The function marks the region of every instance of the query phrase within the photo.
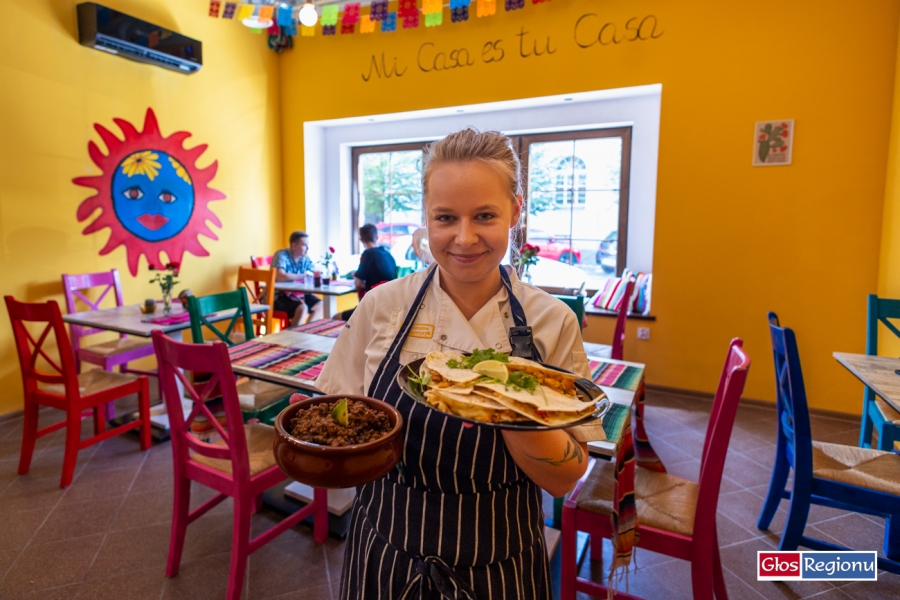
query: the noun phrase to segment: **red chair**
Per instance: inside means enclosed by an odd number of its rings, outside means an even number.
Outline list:
[[[140,428],[141,449],[146,451],[151,446],[150,432],[149,387],[147,377],[96,370],[78,374],[76,360],[56,300],[45,303],[22,303],[7,295],[5,299],[10,317],[22,374],[24,395],[24,428],[18,474],[25,474],[29,470],[36,439],[64,427],[66,431],[65,451],[60,486],[67,487],[72,481],[78,453],[81,449],[133,429]],[[139,419],[106,431],[103,405],[131,394],[138,394]],[[65,411],[67,419],[38,430],[38,406],[48,406]],[[92,413],[94,420],[94,436],[81,441],[81,420]],[[51,333],[56,339],[59,364],[47,354],[44,345]],[[25,323],[45,324],[40,334],[34,338]],[[43,370],[39,362],[49,365],[50,371]]]
[[[271,426],[255,423],[244,425],[227,346],[219,341],[208,344],[185,344],[174,341],[158,331],[153,331],[153,342],[156,350],[163,395],[169,417],[175,476],[173,519],[166,573],[169,578],[178,575],[187,526],[229,496],[234,499],[234,515],[229,582],[226,597],[230,600],[238,600],[241,595],[248,556],[286,530],[309,516],[314,514],[314,540],[324,542],[328,533],[327,491],[315,488],[313,502],[256,537],[250,540],[251,516],[260,505],[261,493],[287,478],[275,463],[272,450],[275,433]],[[201,442],[191,434],[190,423],[201,415],[213,424],[222,440],[214,443]],[[189,510],[191,481],[196,481],[220,493],[192,511]],[[225,412],[227,432],[220,424],[204,402],[220,396]],[[182,370],[209,374],[202,397],[183,374]],[[176,378],[181,381],[195,404],[188,418],[184,419]]]
[[[699,484],[664,473],[636,468],[634,485],[640,548],[689,561],[691,565],[693,596],[697,600],[726,599],[727,593],[722,573],[716,527],[716,512],[722,473],[739,400],[744,387],[750,360],[742,348],[742,340],[734,339],[731,344],[713,403],[702,454]],[[587,478],[578,484],[564,505],[562,515],[562,561],[561,600],[575,600],[577,590],[598,597],[606,597],[607,587],[577,577],[576,550],[577,531],[587,531],[598,544],[613,533],[612,517],[615,464],[598,460]],[[592,550],[592,557],[600,558],[599,545]],[[618,598],[634,598],[626,594],[617,593]]]
[[[628,280],[623,298],[619,309],[614,334],[611,354],[611,358],[617,360],[623,360],[623,351],[625,335],[625,326],[627,318],[627,314],[630,308],[632,295],[635,282],[633,278]]]
[[[72,345],[75,352],[76,371],[81,372],[81,362],[97,365],[106,371],[111,371],[118,366],[120,371],[141,374],[156,377],[156,371],[137,370],[128,368],[128,362],[153,355],[152,343],[148,339],[121,334],[118,339],[82,347],[82,338],[97,333],[109,333],[105,330],[71,324],[69,327]],[[78,298],[87,305],[89,311],[98,310],[105,297],[113,290],[117,307],[124,305],[119,274],[117,268],[110,271],[77,275],[62,274],[62,280],[68,314],[79,312],[76,302]],[[91,300],[83,293],[89,289],[103,287],[99,292],[96,300]],[[112,405],[107,405],[106,418],[111,419],[115,417]]]
[[[270,255],[268,256],[251,256],[251,265],[253,269],[271,268],[271,262],[273,257]],[[280,311],[273,311],[272,318],[280,321],[280,329],[284,329],[287,328],[291,320],[291,316],[284,312]],[[263,291],[257,283],[256,296],[257,298],[261,297],[261,292]],[[274,303],[274,292],[272,297],[268,298],[268,302]]]

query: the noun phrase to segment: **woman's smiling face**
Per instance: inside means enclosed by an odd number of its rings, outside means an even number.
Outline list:
[[[506,254],[510,230],[518,222],[521,209],[521,199],[512,200],[502,176],[488,164],[478,160],[461,162],[449,162],[436,165],[428,176],[425,210],[430,251],[442,269],[442,273],[461,283],[472,283],[480,281],[494,272]]]

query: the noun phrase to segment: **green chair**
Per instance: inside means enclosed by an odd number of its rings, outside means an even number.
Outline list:
[[[582,326],[585,312],[584,311],[585,296],[581,295],[553,295],[562,301],[573,310],[576,315],[580,329]]]
[[[237,324],[241,322],[245,341],[253,339],[255,335],[248,297],[245,289],[241,288],[237,290],[201,297],[189,296],[187,308],[190,316],[192,337],[195,343],[202,343],[204,326],[218,338],[229,346],[233,346],[243,340],[233,340],[231,336]],[[205,316],[231,309],[237,309],[224,333],[207,320]]]
[[[192,337],[195,343],[203,343],[203,329],[205,328],[230,347],[242,341],[255,339],[255,332],[246,288],[242,287],[236,290],[202,297],[189,296],[187,300],[191,324]],[[289,396],[295,391],[291,388],[258,380],[247,380],[237,384],[238,396],[245,421],[255,417],[265,424],[272,424],[280,409],[288,405]],[[230,309],[236,309],[224,332],[209,322],[205,316]],[[243,339],[233,330],[239,322],[243,327]]]
[[[396,279],[404,277],[412,273],[414,268],[410,267],[406,267],[396,266]]]

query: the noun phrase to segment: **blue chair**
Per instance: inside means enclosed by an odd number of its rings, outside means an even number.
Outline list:
[[[779,326],[777,315],[769,313],[770,330],[775,361],[777,400],[778,434],[774,467],[768,493],[756,526],[762,530],[767,530],[782,498],[790,500],[788,515],[779,545],[779,550],[795,550],[800,546],[818,550],[844,551],[848,549],[831,543],[804,536],[811,503],[886,518],[883,552],[887,558],[878,558],[878,568],[900,575],[900,455],[872,449],[813,441],[811,437],[809,414],[796,340],[793,330]],[[792,491],[784,489],[792,468],[794,472]]]
[[[895,442],[900,440],[900,414],[877,396],[871,388],[865,387],[859,447],[871,448],[872,430],[876,430],[878,438],[878,450],[892,450]],[[873,356],[878,355],[878,323],[883,323],[894,336],[900,337],[900,330],[887,319],[900,319],[900,300],[883,299],[874,294],[869,294],[868,302],[866,354]]]

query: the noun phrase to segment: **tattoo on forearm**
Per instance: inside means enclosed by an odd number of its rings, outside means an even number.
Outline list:
[[[576,458],[579,464],[581,464],[583,460],[583,451],[580,445],[570,437],[570,439],[567,443],[563,457],[559,460],[547,457],[537,457],[527,454],[526,454],[529,458],[555,466],[560,466]]]

